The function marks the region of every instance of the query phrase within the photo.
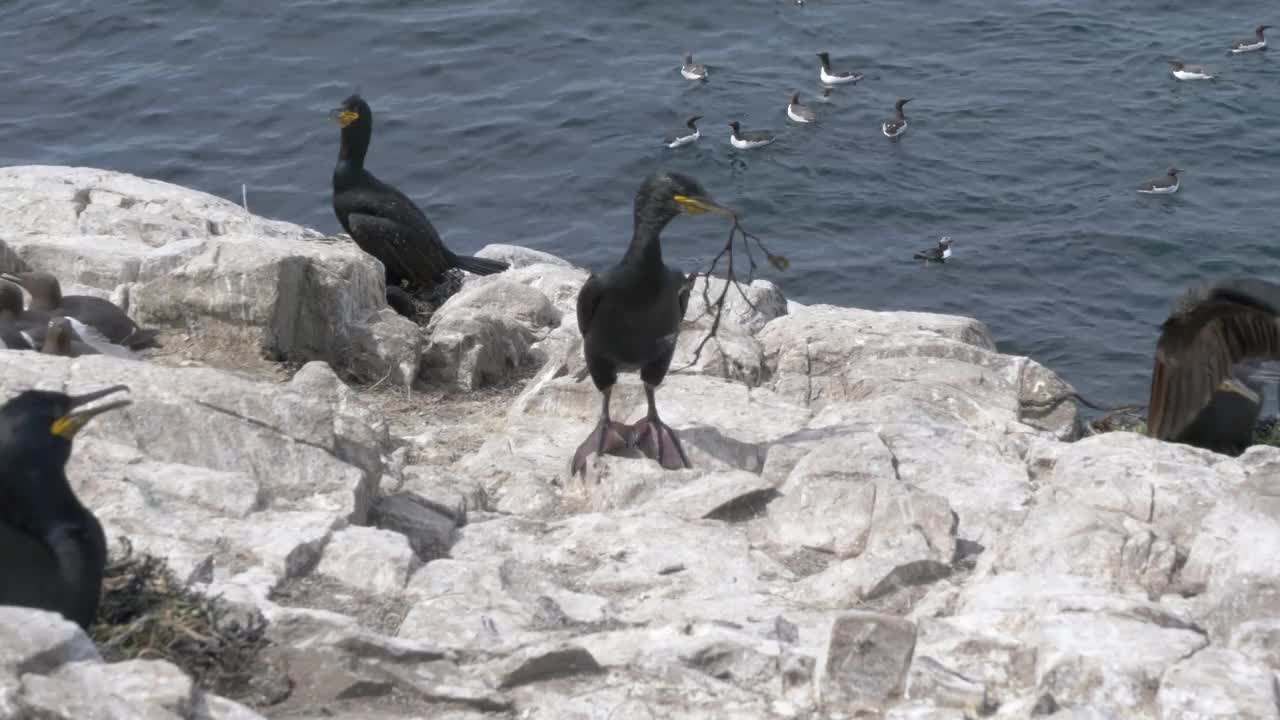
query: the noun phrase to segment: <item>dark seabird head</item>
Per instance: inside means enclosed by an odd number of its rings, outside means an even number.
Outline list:
[[[1261,24],[1256,27],[1255,32],[1258,38],[1264,38],[1264,31],[1273,27],[1265,24]]]
[[[65,317],[56,317],[49,321],[41,352],[48,354],[66,356],[71,356],[72,327],[70,321]]]
[[[708,212],[732,215],[732,211],[711,199],[709,193],[693,177],[675,172],[659,172],[645,179],[636,195],[634,207],[637,221],[662,226],[681,213],[698,214]]]
[[[359,124],[371,125],[372,119],[372,112],[366,101],[359,94],[353,94],[346,99],[336,108],[331,111],[331,115],[343,129]]]
[[[15,320],[20,316],[24,308],[24,300],[21,287],[17,284],[8,280],[0,279],[0,319]]]
[[[39,455],[48,457],[61,466],[69,460],[72,438],[96,416],[129,405],[131,400],[119,399],[89,409],[82,406],[115,393],[128,390],[128,386],[117,385],[78,396],[70,396],[59,392],[31,390],[22,392],[0,408],[0,444],[7,450],[1,454],[6,467],[16,465],[21,458]]]
[[[30,309],[46,311],[56,309],[61,305],[62,297],[60,284],[57,278],[50,273],[42,271],[30,271],[13,274],[7,273],[0,275],[0,279],[6,280],[19,285],[29,293],[32,299]]]
[[[695,115],[688,118],[686,125],[689,129],[697,131],[696,122],[704,116],[699,115]]]
[[[1169,60],[1168,63],[1171,67],[1175,71],[1183,69],[1185,65],[1183,61],[1177,60]]]
[[[684,65],[693,65],[693,57],[691,52],[687,52],[684,57]]]
[[[939,246],[942,248],[948,248],[954,243],[953,239],[949,236],[943,236],[939,241]]]
[[[1182,170],[1173,166],[1170,166],[1167,171],[1167,175],[1171,177],[1176,177]]]
[[[339,156],[340,160],[350,159],[358,166],[362,164],[370,142],[372,130],[372,112],[370,107],[359,94],[353,94],[342,102],[340,106],[332,110],[330,114],[341,127],[341,142]]]
[[[731,127],[734,135],[738,135],[740,132],[740,123],[736,120],[728,123],[728,126]]]
[[[799,105],[799,93],[793,93],[790,99],[790,104],[795,105]]]
[[[905,105],[909,102],[913,100],[913,98],[899,98],[895,104],[895,109],[898,113],[902,113]]]
[[[830,70],[829,53],[824,51],[816,53],[817,57],[819,58],[823,67]]]

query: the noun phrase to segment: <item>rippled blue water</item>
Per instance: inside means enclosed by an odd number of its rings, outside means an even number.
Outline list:
[[[793,260],[792,270],[773,276],[796,301],[965,313],[986,321],[1006,351],[1031,354],[1101,401],[1144,401],[1156,331],[1175,293],[1200,278],[1242,271],[1280,279],[1274,228],[1280,225],[1279,50],[1228,58],[1224,49],[1260,22],[1280,22],[1274,2],[1203,3],[1099,0],[784,2],[405,0],[247,2],[243,0],[7,0],[0,32],[0,162],[95,165],[177,182],[237,200],[245,182],[253,211],[335,231],[328,191],[338,132],[325,113],[358,85],[377,115],[370,169],[418,199],[453,248],[470,253],[489,241],[531,245],[594,267],[619,256],[629,236],[631,198],[642,176],[661,166],[693,173],[719,198],[746,211],[749,226]],[[836,90],[815,127],[797,127],[785,119],[786,96],[817,90],[815,51],[826,49],[838,66],[863,70],[869,79]],[[685,217],[668,231],[667,256],[690,269],[723,241],[723,221]],[[1186,169],[1182,191],[1172,198],[1139,196],[1132,187],[1172,163]],[[780,142],[745,154],[728,147],[726,122],[736,118],[747,128],[776,130]],[[909,255],[944,233],[957,239],[955,260],[942,268],[913,265]],[[693,112],[705,115],[702,143],[672,152],[657,142]],[[896,145],[878,134],[898,95],[912,96],[909,133]],[[1163,63],[1172,53],[1220,72],[1214,82],[1177,83]],[[685,82],[676,69],[686,48],[711,67],[710,83]]]

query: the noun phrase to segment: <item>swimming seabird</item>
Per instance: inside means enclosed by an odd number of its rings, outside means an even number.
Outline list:
[[[1140,184],[1137,191],[1144,194],[1170,194],[1178,191],[1180,184],[1178,176],[1182,171],[1174,166],[1169,167],[1165,176],[1157,178],[1150,179]]]
[[[936,246],[928,249],[917,252],[913,255],[913,259],[943,263],[951,257],[953,240],[950,236],[942,236]]]
[[[908,124],[903,109],[906,103],[910,102],[913,98],[899,98],[895,104],[895,113],[893,117],[887,120],[882,123],[882,132],[886,137],[895,138],[906,132]]]
[[[85,404],[129,388],[115,386],[75,397],[56,392],[30,390],[20,393],[0,408],[0,499],[0,605],[18,605],[57,612],[88,630],[97,613],[106,558],[106,540],[100,522],[79,501],[69,483],[64,470],[75,434],[97,415],[128,405],[129,400],[117,400],[86,409]]]
[[[1215,76],[1208,69],[1201,65],[1196,65],[1186,64],[1178,60],[1168,60],[1172,74],[1176,79],[1183,80],[1204,80],[1211,79]]]
[[[799,93],[793,93],[787,107],[787,115],[793,121],[800,123],[812,123],[816,121],[816,114],[812,109],[799,103]]]
[[[744,150],[761,147],[770,144],[776,139],[774,135],[766,131],[750,131],[744,132],[740,130],[740,123],[736,120],[727,124],[732,128],[730,141],[733,147]]]
[[[702,63],[693,63],[693,58],[691,53],[686,53],[681,70],[682,77],[692,80],[706,80],[708,76],[707,68]]]
[[[820,60],[820,70],[819,77],[821,82],[830,85],[856,82],[862,79],[864,75],[860,73],[856,73],[848,71],[833,71],[830,64],[829,53],[824,51],[816,54]]]
[[[670,367],[692,286],[685,274],[664,265],[659,233],[680,213],[731,212],[713,201],[695,179],[679,173],[658,173],[644,180],[634,200],[634,233],[621,262],[605,272],[590,275],[577,297],[577,316],[587,368],[602,397],[601,415],[595,428],[575,451],[571,469],[574,474],[584,471],[589,454],[614,453],[634,446],[669,470],[691,467],[676,433],[660,420],[655,404],[655,391]],[[609,412],[610,396],[619,371],[639,371],[648,401],[648,415],[631,427],[611,420]]]
[[[703,117],[699,114],[688,118],[686,122],[686,127],[692,132],[686,133],[678,133],[667,138],[666,143],[668,148],[676,148],[697,141],[700,137],[700,132],[697,127],[696,122]]]
[[[1267,48],[1267,42],[1264,36],[1264,31],[1271,28],[1272,26],[1263,24],[1256,27],[1254,37],[1241,40],[1235,43],[1229,51],[1232,54],[1237,54],[1254,51],[1263,50]]]
[[[31,304],[21,318],[44,326],[54,316],[64,316],[70,319],[76,334],[76,339],[92,343],[93,337],[101,337],[105,343],[135,350],[160,346],[157,330],[141,328],[123,309],[102,298],[84,295],[63,295],[58,279],[50,273],[42,271],[31,271],[12,274],[0,274],[0,278],[19,284],[31,295]],[[117,354],[106,348],[97,348],[102,353]]]
[[[1223,453],[1238,453],[1249,445],[1262,402],[1262,380],[1276,380],[1276,374],[1264,372],[1258,362],[1280,360],[1280,285],[1254,278],[1234,277],[1189,290],[1180,297],[1167,320],[1163,323],[1155,354],[1148,411],[1148,434],[1155,438],[1189,444]]]
[[[364,252],[378,259],[384,265],[387,287],[397,287],[406,282],[418,289],[432,288],[442,280],[446,271],[457,268],[478,275],[488,275],[501,272],[509,267],[507,263],[491,259],[457,255],[448,248],[426,216],[404,193],[378,179],[365,169],[364,165],[372,134],[372,113],[368,103],[358,95],[351,95],[332,114],[341,127],[340,148],[332,179],[332,202],[335,214],[341,225]],[[411,314],[403,299],[396,301],[399,296],[389,293],[394,308],[402,314]]]

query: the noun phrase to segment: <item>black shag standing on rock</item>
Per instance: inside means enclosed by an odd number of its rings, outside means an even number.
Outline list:
[[[1262,403],[1262,380],[1267,377],[1257,366],[1256,361],[1280,360],[1280,286],[1255,278],[1231,278],[1185,293],[1163,325],[1156,349],[1148,411],[1148,434],[1155,438],[1180,442],[1223,453],[1237,454],[1249,446]]]
[[[50,273],[38,271],[0,275],[4,279],[20,284],[31,296],[30,310],[34,321],[44,324],[48,322],[50,315],[68,317],[101,334],[107,343],[118,345],[134,350],[161,346],[157,339],[158,331],[139,327],[121,308],[102,298],[80,295],[63,296],[59,281]]]
[[[385,268],[389,302],[400,314],[413,315],[405,293],[397,292],[402,280],[417,288],[430,288],[440,283],[446,271],[456,268],[479,275],[488,275],[501,272],[510,266],[505,262],[477,257],[456,255],[445,246],[439,234],[424,214],[405,194],[378,179],[364,168],[364,163],[371,139],[373,121],[370,106],[359,95],[353,95],[332,113],[341,127],[341,140],[338,160],[333,173],[333,207],[338,220],[362,250],[378,259]]]
[[[691,466],[676,434],[658,418],[654,393],[670,366],[692,286],[685,275],[663,263],[660,234],[666,225],[680,213],[731,212],[710,199],[696,179],[677,173],[658,173],[646,179],[635,196],[633,237],[621,261],[608,271],[588,277],[577,298],[577,315],[587,368],[603,399],[599,424],[575,452],[571,472],[583,472],[590,453],[605,454],[634,446],[669,470]],[[620,371],[640,371],[648,403],[648,415],[631,427],[611,420],[609,410],[611,392]]]
[[[106,558],[106,542],[102,527],[92,513],[79,502],[66,477],[64,467],[70,456],[73,436],[95,416],[128,404],[129,400],[117,400],[87,409],[83,405],[123,390],[126,386],[116,386],[76,397],[54,392],[26,390],[0,408],[0,535],[0,605],[17,605],[55,611],[87,629],[97,613]]]

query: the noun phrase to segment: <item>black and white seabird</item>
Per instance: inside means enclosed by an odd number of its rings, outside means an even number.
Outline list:
[[[695,123],[703,117],[700,115],[690,116],[686,122],[686,127],[692,132],[675,134],[666,138],[666,144],[668,148],[677,148],[697,141],[700,137],[700,132]]]
[[[857,82],[863,78],[864,74],[847,71],[836,71],[832,69],[830,62],[829,53],[824,51],[816,54],[820,60],[820,68],[819,77],[821,82],[830,85],[849,83]]]
[[[903,109],[906,103],[910,102],[913,98],[899,98],[895,104],[895,115],[889,119],[882,122],[882,132],[886,137],[893,138],[898,137],[907,130],[908,124]]]
[[[32,350],[36,347],[29,335],[23,333],[20,323],[24,300],[21,288],[16,284],[6,280],[0,280],[0,347],[15,350]]]
[[[684,78],[691,80],[706,80],[708,77],[708,72],[706,66],[700,63],[694,63],[692,53],[686,53],[683,64],[681,68],[681,73]]]
[[[741,131],[739,122],[735,120],[729,123],[732,130],[730,140],[733,147],[744,150],[762,147],[771,143],[776,139],[774,135],[766,131]]]
[[[1147,419],[1148,434],[1155,438],[1188,444],[1222,453],[1238,454],[1251,443],[1254,425],[1261,410],[1263,381],[1276,381],[1277,375],[1264,369],[1262,362],[1280,360],[1280,285],[1251,277],[1234,277],[1184,292],[1164,324],[1156,346]]]
[[[1197,65],[1187,64],[1179,60],[1169,60],[1172,76],[1179,80],[1202,80],[1213,79],[1214,75],[1205,67],[1201,65]]]
[[[92,336],[102,337],[106,343],[134,350],[160,346],[157,330],[141,328],[123,309],[102,298],[84,295],[62,295],[60,283],[52,274],[41,270],[11,274],[1,274],[0,278],[19,284],[31,295],[31,304],[22,319],[29,318],[38,324],[46,324],[52,316],[64,316],[70,319],[78,339],[92,343]],[[99,348],[103,353],[112,354],[108,350]]]
[[[488,275],[501,272],[510,266],[505,262],[484,258],[457,255],[448,248],[421,209],[406,195],[394,187],[381,181],[364,168],[372,133],[372,113],[368,103],[358,95],[351,95],[332,114],[340,126],[340,148],[332,179],[332,204],[337,220],[363,251],[379,260],[384,267],[387,287],[399,289],[403,281],[418,290],[430,289],[438,285],[448,270],[459,269],[478,275]],[[412,302],[406,293],[388,290],[388,303],[402,315],[413,316]]]
[[[97,614],[106,559],[106,539],[101,525],[91,511],[82,505],[69,484],[64,468],[71,454],[73,436],[94,417],[129,404],[129,400],[117,400],[93,407],[83,407],[91,402],[129,388],[116,386],[74,397],[62,393],[31,390],[20,393],[0,408],[0,499],[0,605],[16,605],[58,612],[87,630]]]
[[[1183,171],[1175,167],[1169,167],[1165,176],[1160,177],[1147,180],[1139,185],[1137,191],[1144,194],[1170,194],[1178,191],[1180,184],[1178,175]]]
[[[952,249],[953,239],[949,236],[942,236],[935,247],[930,248],[917,252],[913,255],[913,259],[943,263],[952,256]]]
[[[666,225],[680,213],[731,212],[713,201],[697,181],[683,174],[660,172],[644,180],[634,200],[634,233],[622,260],[609,270],[589,277],[577,296],[577,317],[587,369],[602,396],[601,414],[596,427],[575,451],[570,472],[583,472],[590,454],[611,454],[634,446],[669,470],[691,467],[676,433],[658,418],[654,393],[670,367],[692,287],[688,276],[664,264],[660,236]],[[639,371],[648,401],[647,417],[630,426],[611,420],[609,412],[611,392],[620,371]]]
[[[792,121],[800,123],[814,123],[816,120],[816,114],[812,109],[800,103],[799,98],[799,93],[793,93],[787,107],[787,115]]]
[[[1264,50],[1268,46],[1263,32],[1273,26],[1263,24],[1256,27],[1254,37],[1243,39],[1235,43],[1230,50],[1230,54],[1237,54],[1254,51]]]

